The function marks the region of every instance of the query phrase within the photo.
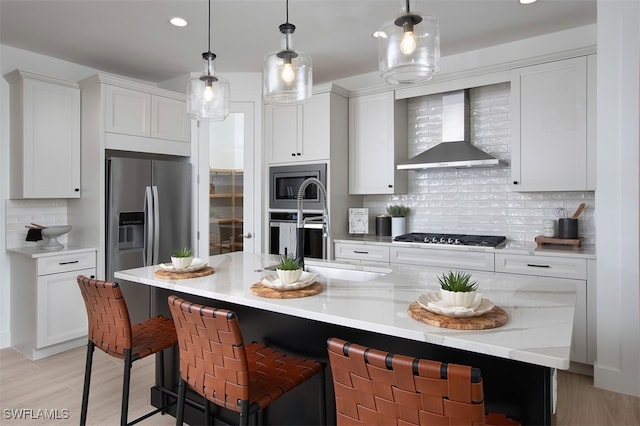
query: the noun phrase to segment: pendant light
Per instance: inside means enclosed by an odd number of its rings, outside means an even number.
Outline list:
[[[293,36],[296,27],[289,22],[288,0],[286,0],[286,22],[280,25],[279,29],[282,34],[281,49],[270,53],[265,56],[263,74],[263,95],[265,103],[277,105],[288,105],[301,104],[312,97],[312,67],[310,55],[304,52],[293,50]]]
[[[188,112],[192,119],[203,121],[222,121],[229,115],[229,98],[230,86],[228,81],[218,76],[214,76],[214,62],[216,55],[211,52],[211,0],[209,0],[208,52],[202,53],[204,69],[202,75],[191,78],[188,83],[187,93],[188,99]]]
[[[439,70],[440,51],[439,40],[439,26],[436,18],[429,16],[424,16],[416,12],[411,12],[409,0],[405,0],[405,12],[393,20],[383,24],[377,33],[378,41],[378,58],[380,75],[388,82],[393,84],[404,83],[413,83],[428,80]]]

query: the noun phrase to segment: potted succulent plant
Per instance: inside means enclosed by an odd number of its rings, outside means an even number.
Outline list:
[[[408,213],[410,209],[408,206],[396,205],[389,205],[386,209],[388,213],[391,217],[391,234],[392,238],[396,236],[401,235],[405,233],[405,217]]]
[[[290,284],[298,281],[303,271],[298,259],[290,255],[281,256],[280,262],[276,265],[276,272],[278,277],[282,283],[286,284]]]
[[[451,271],[448,273],[438,277],[440,283],[441,289],[440,291],[443,302],[452,307],[469,307],[474,301],[476,297],[476,292],[478,285],[477,281],[471,281],[471,275],[462,271]]]
[[[174,268],[178,269],[182,269],[186,268],[192,264],[193,258],[193,253],[191,247],[184,247],[175,251],[171,256],[171,260]]]

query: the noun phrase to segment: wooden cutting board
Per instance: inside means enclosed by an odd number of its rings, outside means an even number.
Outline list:
[[[324,288],[322,284],[318,282],[315,282],[309,286],[304,288],[293,290],[277,290],[266,286],[260,282],[257,282],[250,287],[250,291],[255,295],[268,298],[282,299],[297,298],[312,296],[321,293]]]
[[[168,270],[160,269],[154,271],[154,277],[162,279],[185,279],[202,277],[210,275],[214,273],[215,269],[211,266],[207,266],[202,269],[196,271],[186,272],[176,272]]]
[[[482,315],[471,317],[455,318],[442,315],[431,312],[425,309],[417,302],[414,302],[409,305],[408,310],[409,315],[414,319],[432,326],[455,329],[468,330],[478,330],[495,328],[506,324],[508,320],[508,315],[505,310],[497,306],[490,311]]]

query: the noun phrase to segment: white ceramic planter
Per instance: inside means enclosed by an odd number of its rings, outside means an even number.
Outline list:
[[[441,289],[440,292],[442,301],[449,307],[468,307],[472,304],[476,297],[476,291],[466,292],[455,292]]]
[[[302,268],[294,270],[286,270],[276,269],[277,275],[281,282],[285,284],[289,284],[297,282],[300,278],[303,271]]]
[[[391,238],[395,237],[399,235],[405,234],[405,217],[392,217],[391,220]]]
[[[179,269],[184,269],[190,266],[193,260],[193,256],[187,257],[173,257],[172,255],[171,260],[174,267],[174,268]]]

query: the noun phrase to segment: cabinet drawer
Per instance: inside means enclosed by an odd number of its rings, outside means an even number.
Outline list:
[[[405,264],[457,269],[467,269],[493,272],[494,268],[494,253],[467,251],[458,251],[424,248],[406,248],[392,247],[390,253],[390,262],[393,264]]]
[[[497,272],[521,274],[541,276],[587,280],[587,274],[586,259],[574,258],[567,258],[547,256],[533,256],[521,255],[495,254],[495,271]]]
[[[94,251],[86,252],[38,258],[37,262],[38,274],[39,276],[57,273],[74,271],[91,268],[95,268],[96,264],[96,257]]]
[[[389,263],[389,247],[385,246],[355,244],[335,243],[335,259],[345,259],[380,262]]]

